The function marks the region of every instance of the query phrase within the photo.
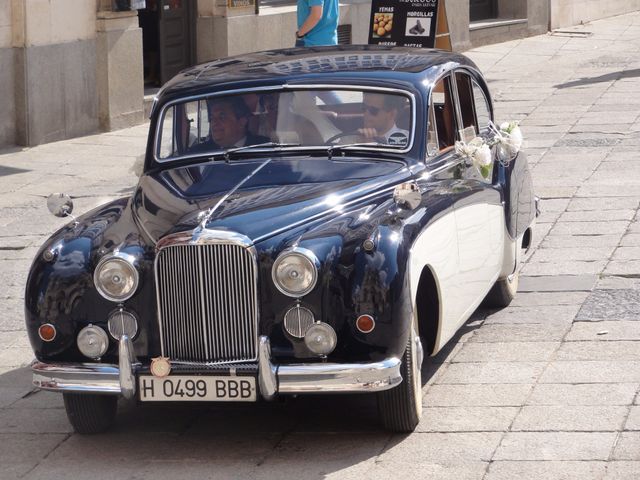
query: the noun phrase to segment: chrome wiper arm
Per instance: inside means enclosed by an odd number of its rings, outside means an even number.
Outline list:
[[[358,143],[344,144],[346,145],[337,144],[329,146],[327,150],[328,155],[328,159],[331,160],[334,150],[339,150],[351,147],[371,146],[376,147],[387,147],[390,145],[377,142],[356,142]]]
[[[228,160],[230,155],[237,152],[250,149],[264,147],[274,147],[279,148],[300,146],[300,143],[291,143],[269,142],[264,142],[266,143],[248,145],[227,149],[223,151],[224,158]]]

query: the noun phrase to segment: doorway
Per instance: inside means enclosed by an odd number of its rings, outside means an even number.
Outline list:
[[[139,10],[139,25],[143,32],[143,59],[145,88],[160,87],[180,71],[195,63],[195,33],[196,3],[189,0],[146,0],[146,8]]]

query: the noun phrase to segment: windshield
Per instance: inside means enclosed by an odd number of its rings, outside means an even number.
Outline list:
[[[299,147],[327,148],[341,144],[348,148],[390,149],[404,151],[409,147],[413,129],[410,96],[383,91],[335,90],[262,91],[241,94],[203,98],[174,104],[164,110],[157,136],[156,154],[159,161],[165,161],[187,156],[215,154],[255,145],[257,149],[271,149]]]

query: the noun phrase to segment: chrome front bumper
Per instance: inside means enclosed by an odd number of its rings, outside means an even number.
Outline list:
[[[325,363],[277,365],[271,362],[270,342],[265,336],[259,338],[258,383],[262,397],[269,400],[277,394],[374,392],[389,389],[399,384],[402,380],[400,373],[400,359],[392,357],[379,362],[345,364]],[[88,363],[46,363],[35,361],[32,365],[34,386],[47,390],[63,392],[114,394],[130,398],[135,397],[136,381],[136,371],[141,365],[134,356],[131,342],[125,335],[119,343],[119,365]]]

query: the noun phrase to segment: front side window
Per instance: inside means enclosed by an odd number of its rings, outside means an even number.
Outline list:
[[[455,145],[456,137],[456,115],[453,100],[453,95],[451,82],[451,78],[447,76],[437,82],[434,86],[431,92],[430,115],[433,119],[435,127],[435,132],[431,132],[429,142],[433,143],[430,148],[430,154],[442,152],[451,148]]]
[[[270,142],[292,146],[325,148],[332,145],[365,144],[365,148],[380,148],[404,151],[409,148],[413,131],[411,98],[407,95],[378,91],[356,90],[326,90],[269,91],[223,96],[215,96],[171,105],[164,110],[158,131],[156,154],[160,161],[189,156],[211,154],[233,148],[265,144]]]

